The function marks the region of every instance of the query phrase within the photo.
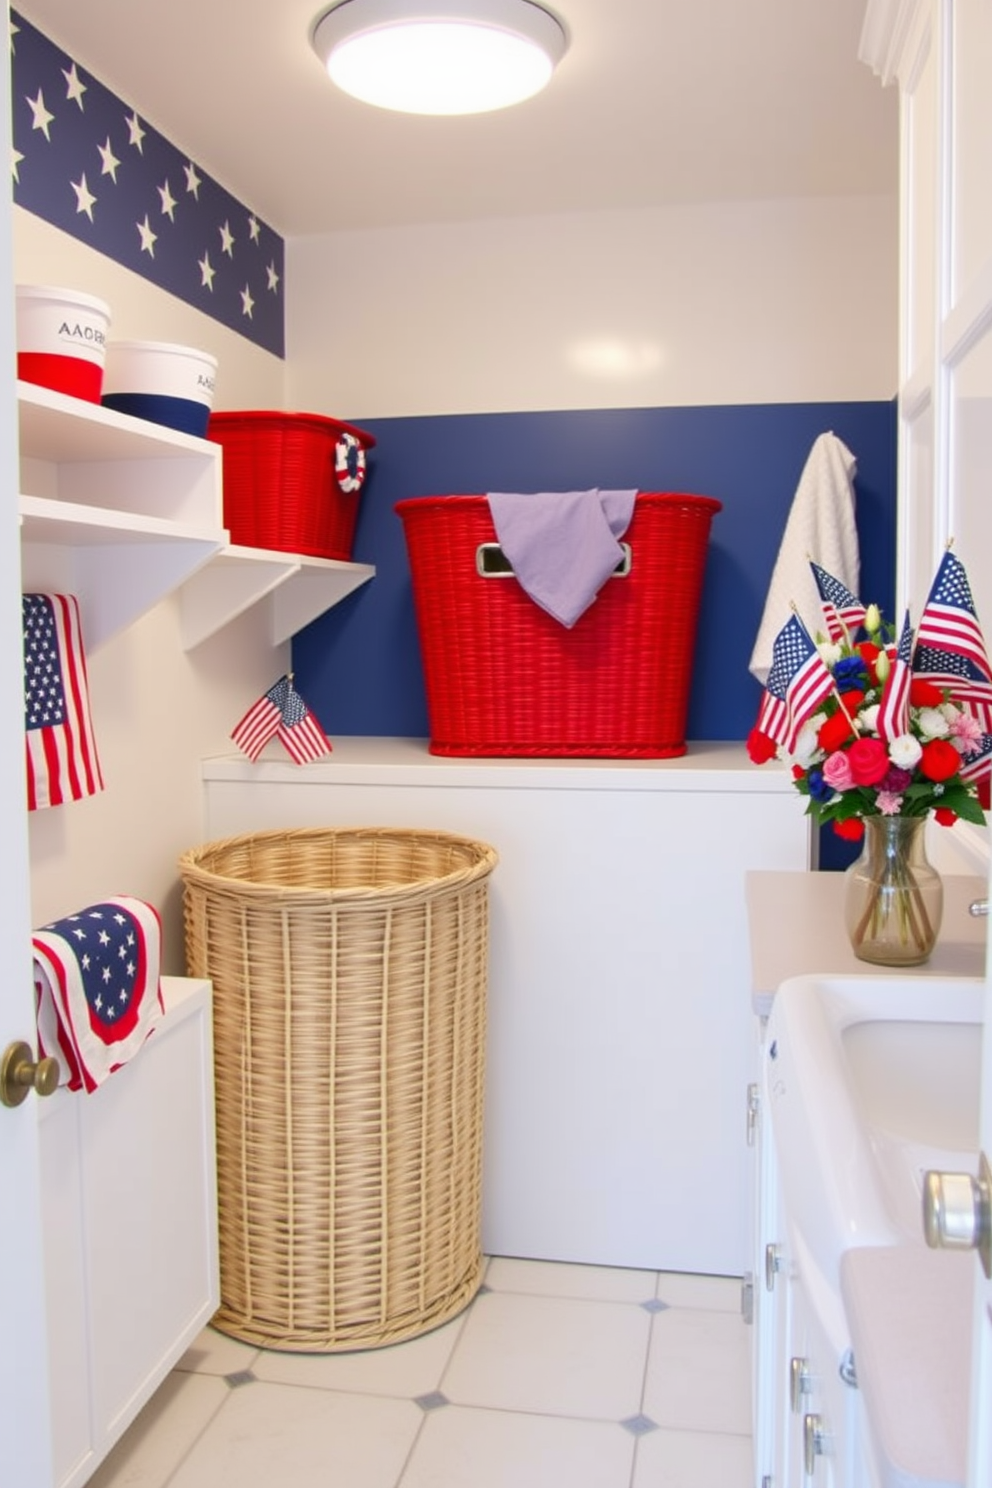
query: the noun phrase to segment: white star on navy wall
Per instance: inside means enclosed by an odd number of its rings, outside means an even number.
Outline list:
[[[119,98],[16,12],[11,15],[13,145],[10,163],[15,203],[108,256],[280,357],[284,355],[283,240],[258,217],[180,152],[127,102]]]

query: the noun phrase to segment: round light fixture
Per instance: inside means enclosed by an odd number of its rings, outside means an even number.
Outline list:
[[[312,44],[334,83],[351,96],[379,107],[411,113],[443,115],[478,113],[506,107],[536,94],[545,86],[568,46],[564,27],[551,13],[531,0],[343,0],[317,18],[311,33]]]

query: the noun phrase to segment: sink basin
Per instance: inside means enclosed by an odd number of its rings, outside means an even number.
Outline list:
[[[978,1148],[981,1026],[984,979],[913,976],[804,976],[788,980],[778,989],[768,1023],[763,1075],[780,1185],[799,1266],[812,1287],[838,1298],[840,1257],[848,1247],[924,1243],[922,1227],[922,1175],[928,1168],[975,1171]]]

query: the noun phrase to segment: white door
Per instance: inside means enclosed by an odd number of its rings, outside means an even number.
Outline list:
[[[992,1488],[992,1382],[992,1282],[976,1262],[971,1390],[968,1488]],[[982,1151],[992,1167],[992,1010],[992,957],[986,969],[986,1013],[984,1030],[981,1135]]]
[[[0,871],[0,942],[5,948],[0,989],[0,1055],[12,1041],[34,1042],[35,1020],[31,970],[27,832],[25,807],[19,539],[17,509],[17,456],[10,197],[5,190],[0,205],[0,694],[6,702],[0,709],[0,817],[3,844]],[[31,1093],[17,1109],[0,1105],[0,1437],[4,1482],[23,1488],[49,1488],[52,1475],[40,1198],[37,1096]],[[0,159],[9,160],[9,75],[3,66],[0,88]]]

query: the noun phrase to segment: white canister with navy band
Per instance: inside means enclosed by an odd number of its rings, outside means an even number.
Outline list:
[[[214,396],[218,361],[206,352],[178,344],[146,341],[110,341],[107,349],[102,402],[105,406],[200,437],[205,437]]]

